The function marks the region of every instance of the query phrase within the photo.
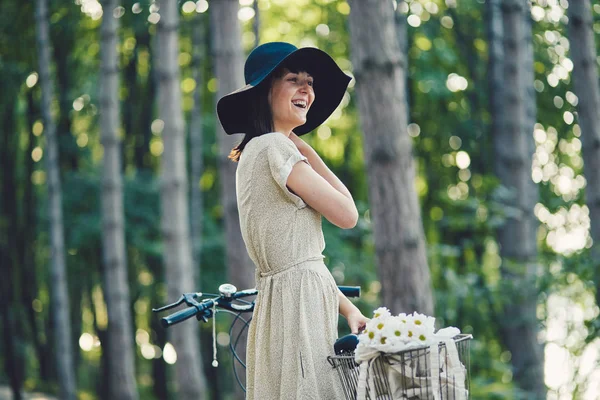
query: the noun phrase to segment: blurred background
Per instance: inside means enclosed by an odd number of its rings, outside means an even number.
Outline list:
[[[222,282],[231,282],[241,289],[254,286],[253,270],[240,237],[235,205],[234,164],[225,158],[240,138],[225,137],[214,112],[217,98],[244,85],[243,63],[251,48],[268,41],[287,41],[300,47],[315,46],[327,52],[353,80],[339,107],[324,125],[304,137],[350,189],[361,213],[357,227],[343,231],[324,221],[326,263],[339,284],[362,286],[362,297],[355,302],[367,316],[378,306],[388,306],[394,313],[418,311],[437,317],[437,327],[454,326],[473,335],[470,363],[472,399],[600,399],[600,253],[600,87],[597,70],[600,4],[586,0],[203,0],[25,0],[0,1],[0,399],[34,398],[87,399],[242,399],[231,372],[229,316],[217,315],[218,368],[212,367],[212,325],[188,322],[166,332],[150,309],[174,300],[184,291],[215,292]],[[344,319],[340,319],[340,336],[348,332]]]

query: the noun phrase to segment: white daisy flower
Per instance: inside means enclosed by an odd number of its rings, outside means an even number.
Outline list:
[[[397,317],[388,318],[384,326],[381,331],[381,335],[385,338],[385,340],[380,340],[380,343],[389,345],[391,351],[401,343],[404,339],[405,334],[403,330],[402,324]]]
[[[426,315],[418,313],[415,311],[412,315],[412,320],[415,325],[420,326],[424,326],[426,321],[428,317]]]
[[[406,323],[408,318],[408,317],[406,313],[401,313],[396,317],[401,321],[399,322]]]
[[[386,318],[391,316],[391,314],[388,308],[384,307],[381,307],[373,311],[373,318],[379,318],[381,317]]]
[[[414,323],[411,318],[407,318],[406,322],[404,325],[404,332],[406,332],[406,336],[405,341],[414,341],[416,337],[418,332],[420,332],[419,326],[414,324]]]

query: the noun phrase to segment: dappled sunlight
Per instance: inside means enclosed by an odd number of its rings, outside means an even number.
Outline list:
[[[548,400],[570,400],[574,399],[595,400],[600,397],[600,370],[596,367],[600,361],[600,339],[598,338],[586,345],[584,340],[588,334],[588,330],[585,325],[585,321],[591,321],[598,317],[599,309],[595,304],[594,296],[576,276],[572,275],[570,285],[559,292],[549,296],[546,304],[548,316],[546,322],[546,329],[541,332],[547,342],[545,349],[545,382],[549,389]]]
[[[81,335],[78,342],[81,349],[85,352],[90,352],[101,347],[101,342],[98,336],[90,334],[86,332]]]
[[[99,20],[103,14],[103,10],[101,5],[98,0],[75,0],[75,4],[81,6],[81,12],[89,16],[94,20]]]
[[[175,364],[177,360],[177,353],[175,349],[171,343],[167,342],[164,347],[162,356],[166,363],[171,364]]]
[[[446,86],[451,92],[455,92],[462,91],[466,90],[468,86],[468,82],[467,79],[455,73],[452,73],[447,76]]]
[[[568,7],[568,2],[565,0],[535,0],[534,4],[531,8],[531,14],[534,21],[538,22],[543,21],[552,23],[567,22],[566,11]]]
[[[569,140],[565,139],[558,139],[558,133],[556,129],[551,127],[545,130],[541,124],[537,124],[533,133],[536,144],[536,150],[533,156],[532,167],[532,178],[535,183],[549,182],[553,191],[557,196],[561,196],[564,201],[568,202],[574,200],[579,197],[580,191],[584,189],[586,185],[586,181],[583,175],[576,173],[575,168],[579,170],[583,167],[583,160],[581,156],[582,143],[578,137],[580,133],[579,127],[576,124],[573,128],[574,137]],[[563,156],[567,156],[570,166],[560,161],[566,158]],[[555,101],[555,104],[560,102]]]
[[[577,204],[568,207],[559,207],[555,213],[551,213],[543,204],[539,203],[534,207],[534,212],[539,221],[541,222],[546,244],[555,252],[561,254],[568,255],[592,246],[592,239],[589,231],[590,227],[589,208],[585,205],[581,206]]]

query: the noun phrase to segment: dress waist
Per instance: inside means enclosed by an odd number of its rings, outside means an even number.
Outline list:
[[[261,272],[257,274],[259,278],[263,278],[272,276],[284,272],[293,268],[320,270],[324,267],[322,263],[314,263],[310,261],[322,261],[325,257],[322,255],[317,255],[315,256],[310,256],[303,259],[292,262],[285,265],[281,267],[275,268],[265,272]]]

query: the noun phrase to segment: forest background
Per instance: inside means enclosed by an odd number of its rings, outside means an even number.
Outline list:
[[[353,79],[340,106],[323,126],[305,137],[352,192],[361,213],[357,227],[343,231],[324,221],[326,263],[339,284],[363,286],[363,294],[356,304],[366,313],[383,304],[395,311],[433,313],[439,327],[452,325],[473,336],[470,361],[472,399],[597,399],[600,394],[600,268],[598,252],[599,206],[600,112],[597,39],[600,34],[600,4],[586,0],[444,0],[210,0],[187,1],[3,0],[0,4],[0,383],[11,387],[17,399],[22,390],[46,392],[63,399],[239,398],[230,369],[228,317],[219,315],[217,323],[220,368],[212,368],[211,324],[192,324],[168,336],[151,310],[188,290],[212,291],[228,280],[240,288],[251,287],[249,263],[235,231],[235,205],[231,199],[232,167],[224,156],[234,142],[226,142],[215,115],[215,101],[221,95],[242,86],[243,61],[251,49],[262,42],[283,41],[325,49]],[[339,335],[348,333],[342,318]]]

